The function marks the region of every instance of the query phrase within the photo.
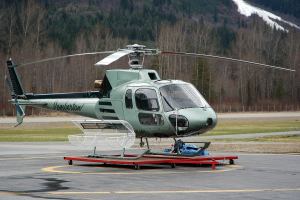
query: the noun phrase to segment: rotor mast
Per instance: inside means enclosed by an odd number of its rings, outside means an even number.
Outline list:
[[[119,49],[127,51],[125,50],[133,51],[127,55],[129,60],[128,65],[129,63],[130,68],[135,69],[139,69],[143,68],[143,66],[146,54],[147,55],[157,55],[161,52],[157,49],[146,49],[146,46],[137,44],[132,44],[134,45],[128,45],[127,44],[126,49]]]

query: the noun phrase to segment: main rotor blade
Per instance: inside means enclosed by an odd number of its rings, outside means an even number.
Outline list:
[[[121,58],[122,57],[134,52],[135,51],[125,49],[123,50],[124,49],[120,50],[106,57],[95,64],[95,66],[104,66],[108,65]]]
[[[200,57],[209,58],[217,59],[222,60],[227,60],[232,62],[243,63],[249,64],[266,67],[281,70],[290,71],[295,72],[296,70],[285,68],[277,66],[274,66],[266,64],[259,63],[251,61],[244,60],[227,57],[218,56],[206,54],[189,53],[185,52],[178,52],[166,51],[162,51],[161,54],[173,55],[188,56]]]
[[[104,54],[108,54],[116,52],[117,51],[104,51],[102,52],[92,52],[86,53],[74,54],[62,56],[49,58],[36,61],[20,64],[16,65],[16,67],[24,66],[34,64],[46,62],[55,60],[67,58],[72,57],[74,57],[88,55],[93,55]]]

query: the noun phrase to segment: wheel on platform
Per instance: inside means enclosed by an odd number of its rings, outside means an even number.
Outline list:
[[[235,164],[233,159],[230,159],[229,162],[230,165],[234,165]]]
[[[139,170],[140,168],[140,166],[136,164],[137,165],[134,165],[135,170]]]
[[[68,160],[68,164],[71,165],[73,164],[73,161],[72,160]]]
[[[144,147],[145,145],[145,144],[141,139],[140,146],[140,147]]]

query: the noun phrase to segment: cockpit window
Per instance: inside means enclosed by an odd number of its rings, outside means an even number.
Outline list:
[[[151,89],[143,88],[145,89],[140,89],[136,90],[135,95],[135,99],[137,108],[141,110],[152,111],[159,111],[159,105],[157,95],[155,90]]]
[[[160,88],[160,91],[162,98],[164,110],[167,112],[176,109],[192,108],[209,107],[209,105],[195,87],[190,84],[170,84],[172,85],[167,85]]]
[[[125,98],[125,102],[126,108],[131,109],[133,108],[132,97],[132,91],[133,90],[129,89],[126,91]]]

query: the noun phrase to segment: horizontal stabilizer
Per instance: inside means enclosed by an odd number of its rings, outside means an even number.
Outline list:
[[[14,100],[10,100],[12,104],[25,105],[25,106],[28,105],[47,105],[47,103],[32,102],[15,102]]]

